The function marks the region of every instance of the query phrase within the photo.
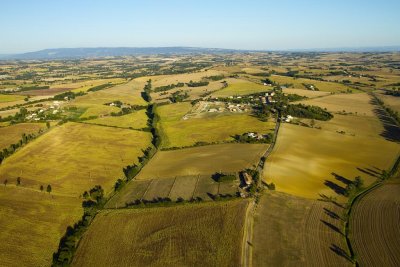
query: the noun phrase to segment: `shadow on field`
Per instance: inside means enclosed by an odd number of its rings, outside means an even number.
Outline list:
[[[346,178],[345,177],[338,174],[334,172],[333,172],[330,174],[334,176],[336,180],[340,181],[347,185],[354,183],[350,180]]]
[[[325,213],[326,214],[333,219],[337,220],[341,220],[341,217],[334,212],[326,208],[323,208]]]
[[[363,173],[371,176],[376,178],[380,178],[380,174],[377,172],[371,169],[367,168],[361,168],[357,167],[357,171],[358,170]]]
[[[369,103],[375,106],[374,107],[373,111],[374,113],[378,118],[381,122],[384,128],[384,130],[380,135],[386,139],[386,140],[396,142],[400,142],[400,127],[398,127],[391,117],[389,117],[385,110],[382,109],[377,102],[376,99],[372,98]]]
[[[336,226],[326,221],[321,219],[320,221],[325,225],[336,232],[342,235],[343,237],[344,235],[340,229]]]
[[[345,188],[329,180],[325,180],[324,185],[325,185],[331,189],[336,193],[340,195],[345,195],[346,190],[345,189]]]
[[[330,249],[331,250],[337,254],[338,255],[345,258],[346,259],[351,262],[354,262],[351,259],[351,258],[345,250],[334,244],[331,244]]]

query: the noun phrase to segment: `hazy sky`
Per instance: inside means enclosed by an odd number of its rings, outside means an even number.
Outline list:
[[[0,53],[12,53],[30,51],[48,48],[73,47],[126,46],[138,47],[149,46],[186,46],[246,49],[287,49],[379,46],[400,45],[400,0],[293,0],[250,0],[242,1],[228,0],[130,0],[89,1],[81,0],[0,0]]]

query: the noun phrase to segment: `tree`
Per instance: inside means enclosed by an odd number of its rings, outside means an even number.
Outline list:
[[[6,186],[8,182],[8,180],[6,178],[4,181],[4,186]]]
[[[47,187],[46,191],[50,194],[52,190],[52,189],[51,185],[47,185]]]
[[[353,183],[354,185],[357,189],[361,189],[364,183],[363,182],[362,178],[360,176],[356,176],[358,177],[355,177],[355,179]]]
[[[44,189],[43,185],[40,186],[40,191],[43,191]]]
[[[21,179],[19,176],[16,181],[16,185],[19,186],[21,183]]]
[[[51,128],[50,127],[50,122],[48,121],[47,120],[46,125],[47,129]]]
[[[310,126],[313,128],[315,125],[315,121],[313,118],[310,123]]]

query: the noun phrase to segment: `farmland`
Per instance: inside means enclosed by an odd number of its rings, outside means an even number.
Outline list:
[[[111,211],[105,211],[99,214],[82,240],[74,259],[73,266],[95,266],[99,265],[112,266],[163,266],[167,265],[182,266],[212,265],[223,266],[240,266],[241,239],[243,235],[243,219],[248,201],[233,201],[228,203],[212,203],[164,208],[142,209],[131,209]],[[119,255],[126,255],[124,258]]]
[[[232,79],[228,80],[228,85],[229,86],[217,92],[212,94],[215,97],[227,97],[237,95],[246,95],[254,93],[270,91],[268,90],[272,89],[268,87],[263,85],[243,80],[238,80]]]
[[[273,131],[274,126],[274,122],[263,122],[254,117],[249,114],[216,114],[199,118],[191,118],[184,121],[183,116],[190,111],[191,105],[188,103],[179,103],[170,105],[160,106],[157,111],[160,116],[160,120],[159,127],[161,131],[162,139],[162,147],[166,148],[171,147],[178,147],[191,146],[199,142],[203,142],[210,143],[214,142],[231,141],[233,140],[232,136],[248,132],[260,132],[265,134]]]
[[[48,193],[30,189],[13,185],[7,185],[7,187],[0,186],[0,226],[2,230],[0,233],[0,238],[2,241],[2,249],[0,250],[1,266],[50,266],[52,259],[52,253],[57,249],[59,241],[67,226],[71,225],[79,219],[82,213],[82,209],[80,205],[81,200],[75,197],[53,194],[49,195]]]
[[[342,210],[338,207],[331,203],[312,200],[276,192],[272,192],[264,195],[256,212],[254,220],[253,257],[253,266],[352,266],[351,262],[347,259],[348,255],[346,244],[343,237],[342,230],[342,222],[340,217]]]
[[[111,128],[85,124],[67,123],[50,131],[28,144],[15,154],[5,160],[0,169],[0,177],[6,177],[10,182],[14,182],[17,177],[21,177],[23,186],[38,188],[40,184],[51,184],[54,191],[77,195],[99,183],[109,190],[117,178],[123,176],[122,168],[135,162],[142,153],[141,149],[145,149],[150,143],[150,134],[145,132]]]
[[[350,222],[350,229],[352,243],[359,262],[360,266],[397,266],[400,260],[400,231],[398,226],[400,194],[400,184],[397,178],[398,181],[386,183],[381,186],[376,188],[369,192],[355,203],[353,209]]]
[[[0,136],[3,136],[0,140],[0,150],[5,149],[3,148],[8,148],[9,145],[17,143],[21,138],[22,134],[37,134],[40,129],[45,129],[46,125],[42,123],[22,123],[0,128]]]
[[[146,179],[170,177],[181,176],[205,174],[212,174],[218,171],[235,172],[250,167],[255,164],[257,164],[259,159],[268,146],[263,144],[223,144],[219,145],[205,146],[175,150],[158,152],[144,168],[137,178],[139,180]]]
[[[140,129],[146,128],[147,126],[148,117],[145,115],[146,111],[145,110],[141,110],[126,115],[120,116],[109,116],[95,119],[86,121],[86,123],[98,124],[99,125],[112,126],[125,128]]]

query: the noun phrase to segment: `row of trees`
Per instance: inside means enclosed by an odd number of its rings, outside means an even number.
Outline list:
[[[46,192],[51,193],[52,189],[51,185],[49,183],[46,188]],[[20,186],[21,184],[21,177],[17,177],[16,182],[16,186]],[[7,186],[8,182],[9,183],[8,179],[5,179],[3,182],[4,186]],[[44,190],[44,186],[42,185],[40,185],[39,190],[43,192]]]
[[[154,90],[154,92],[162,92],[174,89],[174,88],[183,87],[184,87],[185,84],[181,82],[176,83],[178,84],[172,84],[164,86],[156,87]]]
[[[15,144],[11,144],[8,148],[4,148],[1,152],[0,150],[0,165],[3,161],[3,160],[11,155],[19,148],[25,145],[26,144],[30,141],[37,137],[37,135],[33,134],[27,134],[23,133],[21,139],[16,143]],[[41,134],[43,130],[41,129],[40,128],[39,134]]]

